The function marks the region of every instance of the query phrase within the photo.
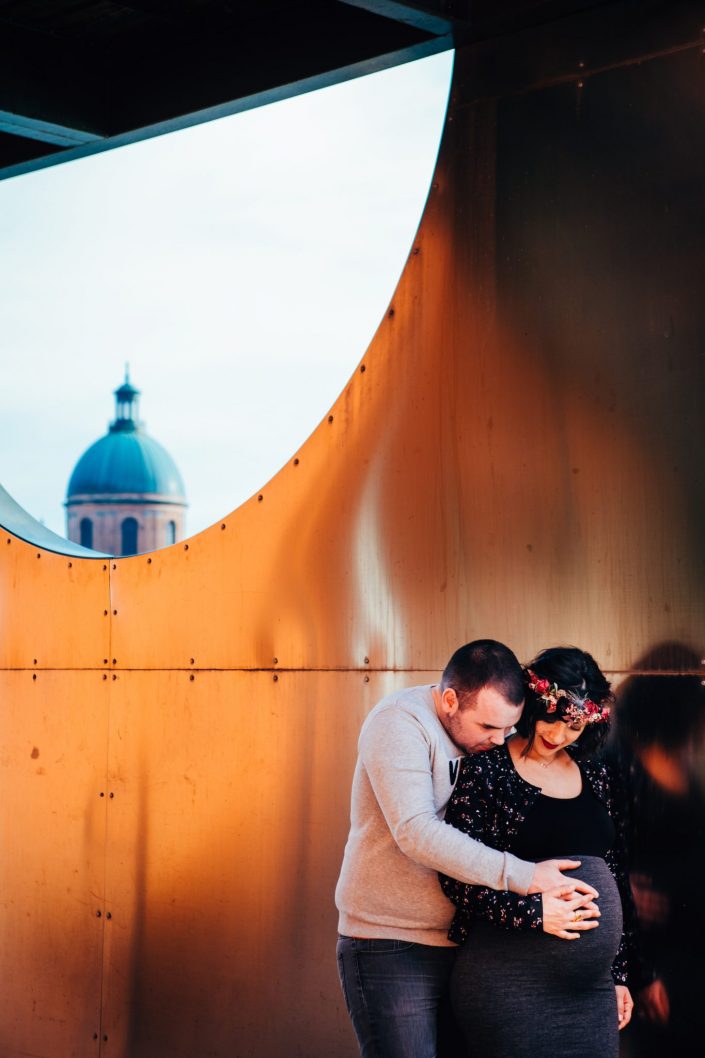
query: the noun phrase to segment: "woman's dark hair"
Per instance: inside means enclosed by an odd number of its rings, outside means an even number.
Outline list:
[[[441,680],[441,688],[451,688],[456,691],[461,709],[471,704],[471,696],[486,686],[491,686],[502,694],[507,700],[516,705],[521,705],[525,692],[522,668],[513,652],[503,644],[493,640],[477,640],[467,644],[455,651],[444,669]]]
[[[610,684],[591,655],[575,647],[550,647],[542,652],[526,666],[540,678],[556,684],[559,688],[570,692],[578,699],[589,699],[599,705],[610,698]],[[554,722],[563,718],[560,709],[548,714],[547,703],[527,686],[524,711],[516,726],[518,733],[528,739],[527,752],[531,749],[535,735],[536,722],[541,721]],[[609,720],[587,724],[579,738],[569,749],[574,757],[583,758],[597,753],[606,740],[609,730]]]

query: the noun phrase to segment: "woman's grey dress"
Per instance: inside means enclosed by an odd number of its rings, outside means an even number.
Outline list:
[[[451,982],[451,997],[455,1015],[466,1041],[468,1058],[617,1058],[619,1050],[615,983],[626,983],[635,922],[612,778],[605,764],[578,761],[584,784],[579,797],[568,799],[548,798],[517,774],[506,746],[464,760],[445,820],[490,845],[528,859],[571,858],[582,860],[575,876],[599,890],[600,927],[580,934],[579,940],[565,941],[543,932],[541,895],[523,897],[441,878],[444,890],[458,907],[449,936],[460,945]],[[629,928],[623,925],[623,905]]]
[[[617,1058],[619,1050],[615,983],[610,969],[622,934],[622,910],[618,889],[604,859],[579,855],[576,849],[575,858],[581,859],[580,878],[598,889],[601,914],[599,928],[583,933],[577,941],[564,941],[538,930],[508,930],[484,921],[474,922],[467,942],[458,952],[451,981],[451,998],[455,1015],[468,1045],[468,1054],[474,1058]]]

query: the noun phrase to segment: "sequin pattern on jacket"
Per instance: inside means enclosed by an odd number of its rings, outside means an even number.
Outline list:
[[[477,839],[502,851],[507,851],[541,791],[518,775],[505,744],[497,749],[465,757],[445,815],[446,822]],[[441,874],[441,887],[457,908],[448,936],[452,941],[461,944],[467,941],[473,918],[481,918],[506,929],[542,929],[542,895],[534,894],[525,896],[462,883]],[[623,906],[624,930],[612,968],[614,983],[627,984],[635,949],[636,915],[628,879],[624,819],[616,793],[616,782],[609,766],[602,762],[576,760],[584,780],[596,798],[604,804],[615,825],[615,842],[604,858],[617,884]]]

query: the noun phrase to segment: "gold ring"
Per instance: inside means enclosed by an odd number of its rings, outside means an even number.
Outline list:
[[[576,910],[572,916],[572,920],[575,922],[581,921],[583,916],[581,912]]]

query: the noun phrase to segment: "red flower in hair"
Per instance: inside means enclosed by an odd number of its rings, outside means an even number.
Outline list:
[[[558,687],[557,683],[552,683],[547,679],[540,679],[531,669],[527,668],[525,674],[529,689],[537,695],[545,704],[546,713],[552,714],[557,711],[559,702],[561,702],[561,715],[568,718],[573,722],[581,721],[587,723],[594,723],[608,720],[610,714],[609,697],[600,703],[596,703],[589,699],[580,699],[574,693]]]

